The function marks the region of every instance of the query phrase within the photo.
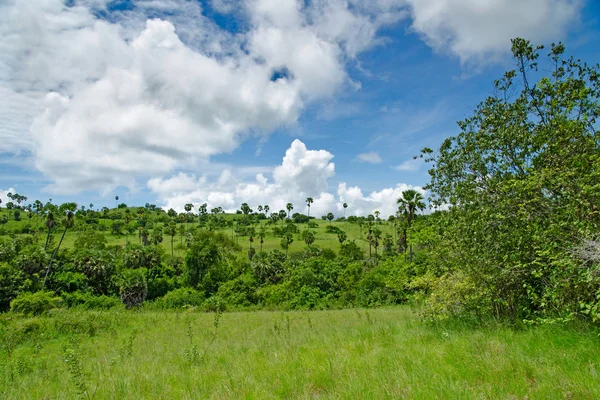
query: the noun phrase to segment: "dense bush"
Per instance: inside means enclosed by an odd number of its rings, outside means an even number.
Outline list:
[[[164,296],[155,300],[154,305],[155,307],[169,309],[179,309],[185,307],[200,307],[204,303],[205,299],[203,292],[188,288],[180,288],[169,292]]]
[[[61,299],[52,292],[46,291],[37,291],[39,292],[31,293],[27,292],[19,294],[15,299],[11,301],[10,306],[11,311],[22,313],[29,315],[39,315],[59,306]]]
[[[72,307],[76,307],[88,310],[107,310],[121,306],[121,302],[118,298],[104,295],[98,296],[91,294],[93,293],[76,291],[71,293],[63,293],[61,297],[65,305]]]

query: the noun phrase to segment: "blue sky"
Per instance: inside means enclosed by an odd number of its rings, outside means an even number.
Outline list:
[[[456,121],[469,116],[479,101],[492,93],[492,81],[512,66],[508,51],[511,37],[522,36],[542,45],[563,40],[570,54],[594,64],[600,61],[598,49],[600,4],[592,0],[455,0],[298,1],[292,0],[217,0],[81,1],[37,0],[25,3],[14,0],[0,4],[0,164],[0,197],[10,188],[33,199],[114,205],[114,195],[132,206],[148,202],[179,209],[187,202],[234,209],[243,201],[277,208],[291,200],[301,211],[304,197],[312,196],[316,213],[339,212],[344,201],[359,215],[378,209],[384,214],[393,213],[395,200],[405,188],[419,188],[428,182],[427,167],[410,161],[424,146],[435,148],[444,138],[457,133]]]

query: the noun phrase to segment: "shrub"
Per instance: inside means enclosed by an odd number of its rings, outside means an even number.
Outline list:
[[[75,307],[87,310],[108,310],[122,305],[118,298],[103,295],[99,296],[96,296],[88,292],[77,291],[72,293],[63,293],[61,297],[66,305],[70,307]]]
[[[174,309],[185,307],[200,307],[204,302],[205,298],[202,292],[188,288],[180,288],[167,293],[166,295],[161,298],[157,299],[155,303],[159,308]]]
[[[247,307],[256,304],[257,302],[256,290],[259,285],[254,275],[247,273],[227,282],[220,286],[217,294],[229,305]]]
[[[221,312],[226,311],[227,307],[225,302],[220,296],[214,295],[205,301],[202,307],[204,311],[211,312]]]
[[[337,234],[344,232],[339,228],[337,227],[332,225],[328,225],[326,228],[326,232],[328,233]]]
[[[140,305],[145,301],[148,291],[148,287],[146,277],[146,269],[141,268],[139,269],[132,269],[124,270],[121,274],[119,285],[121,300],[128,308]]]
[[[10,303],[11,311],[23,313],[29,315],[39,315],[59,306],[60,298],[55,296],[54,292],[44,291],[37,291],[39,292],[31,293],[27,292],[19,295]]]

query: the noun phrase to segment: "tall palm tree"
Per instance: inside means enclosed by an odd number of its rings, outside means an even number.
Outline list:
[[[287,203],[286,208],[288,212],[288,214],[287,215],[289,219],[290,217],[290,213],[293,209],[294,208],[292,204],[293,203]]]
[[[175,222],[173,221],[171,221],[167,227],[166,233],[171,237],[171,244],[172,258],[174,255],[174,237],[177,233],[177,227]]]
[[[278,214],[279,217],[282,222],[282,229],[283,227],[283,222],[285,219],[287,214],[285,210],[280,210]]]
[[[263,247],[264,239],[266,235],[264,228],[265,227],[261,228],[259,232],[258,231],[258,236],[260,240],[260,251],[262,252]]]
[[[344,213],[344,220],[346,217],[346,209],[348,208],[348,204],[347,203],[343,203]]]
[[[115,196],[116,208],[118,208],[118,204],[119,196]]]
[[[415,217],[417,211],[422,211],[426,206],[424,202],[424,198],[422,194],[412,189],[402,192],[402,196],[397,200],[397,204],[399,204],[399,211],[406,216],[407,222],[410,227]]]
[[[306,200],[306,201],[308,208],[308,217],[310,217],[310,209],[311,205],[314,201],[313,198],[309,197]]]

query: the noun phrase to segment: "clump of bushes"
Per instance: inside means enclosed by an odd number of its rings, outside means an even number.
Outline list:
[[[59,306],[61,299],[52,292],[48,291],[37,291],[39,292],[31,293],[27,292],[19,294],[15,299],[10,302],[10,307],[11,311],[21,313],[28,315],[40,315],[45,313],[52,309],[56,308]]]

